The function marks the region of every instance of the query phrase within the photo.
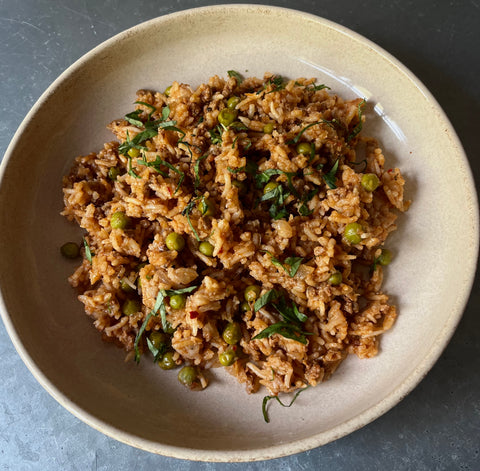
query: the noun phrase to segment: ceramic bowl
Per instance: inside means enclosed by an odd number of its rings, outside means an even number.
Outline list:
[[[461,317],[472,283],[478,247],[478,207],[471,172],[455,132],[437,103],[419,80],[392,56],[358,34],[322,18],[291,10],[251,5],[228,5],[184,11],[148,21],[112,38],[85,55],[61,75],[39,99],[18,130],[2,162],[0,191],[1,311],[4,323],[19,354],[42,386],[64,407],[93,427],[118,440],[155,453],[192,460],[241,461],[275,458],[317,447],[352,432],[386,412],[418,384],[442,352]],[[163,372],[150,362],[125,363],[123,350],[102,342],[66,280],[76,266],[60,258],[59,247],[67,240],[82,238],[80,230],[60,216],[62,205],[61,181],[76,156],[100,149],[103,143],[112,139],[106,124],[132,110],[136,89],[164,90],[173,80],[198,85],[214,74],[224,75],[232,68],[247,76],[262,76],[267,71],[289,77],[314,77],[345,98],[362,97],[368,100],[366,134],[378,137],[390,166],[399,166],[407,180],[407,197],[414,200],[410,210],[400,218],[398,230],[389,241],[397,257],[388,271],[384,287],[398,307],[399,315],[395,327],[383,336],[379,356],[365,361],[350,356],[330,380],[301,394],[291,409],[270,403],[270,424],[263,421],[261,406],[264,393],[248,396],[243,387],[221,369],[215,372],[211,386],[196,394],[179,385],[174,372]]]

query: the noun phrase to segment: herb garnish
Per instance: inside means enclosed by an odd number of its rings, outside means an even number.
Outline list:
[[[187,205],[183,210],[181,214],[187,217],[187,220],[190,227],[197,241],[201,240],[190,219],[190,214],[194,207],[196,202],[199,198],[200,197],[195,197],[191,199]]]
[[[228,70],[227,73],[229,77],[234,77],[237,81],[237,85],[239,85],[243,82],[243,78],[242,77],[237,71],[233,70]]]
[[[335,189],[337,188],[336,183],[336,173],[338,169],[339,159],[337,159],[330,171],[326,174],[322,175],[323,179],[330,189]]]
[[[267,201],[271,201],[269,209],[269,213],[272,219],[276,220],[288,217],[288,211],[284,206],[286,199],[290,196],[290,192],[285,190],[283,186],[280,184],[272,190],[262,195],[262,196],[259,200],[260,202]]]
[[[148,323],[151,317],[157,316],[159,312],[161,316],[162,328],[164,331],[168,331],[169,325],[166,319],[166,308],[164,303],[165,297],[172,296],[178,294],[190,293],[195,290],[199,286],[192,286],[186,288],[175,290],[165,290],[163,289],[159,290],[154,307],[147,315],[138,332],[136,336],[134,344],[135,354],[135,361],[138,363],[140,360],[140,353],[138,345]]]
[[[85,250],[85,255],[87,260],[92,264],[92,257],[93,255],[90,248],[88,243],[85,237],[83,237],[83,243]]]
[[[137,163],[154,169],[154,170],[165,178],[169,175],[160,169],[161,166],[167,167],[171,170],[180,175],[179,181],[174,192],[174,196],[176,194],[179,188],[183,182],[185,177],[185,173],[177,168],[169,162],[163,160],[157,155],[155,161],[149,162],[144,159],[137,159]]]
[[[201,162],[207,157],[208,157],[208,154],[203,155],[197,159],[194,165],[194,172],[195,176],[194,185],[195,193],[197,193],[198,188],[200,184],[199,167]]]
[[[271,258],[271,262],[276,266],[283,269],[292,279],[295,276],[301,264],[304,259],[303,257],[289,257],[284,260],[284,263],[281,262],[276,258],[270,254]]]
[[[171,109],[167,106],[162,109],[162,117],[157,120],[150,120],[153,112],[148,115],[148,120],[143,124],[139,118],[140,110],[137,110],[125,116],[125,119],[136,126],[140,127],[144,127],[144,130],[139,133],[132,139],[130,139],[127,130],[127,140],[120,145],[118,150],[120,154],[127,155],[128,151],[133,148],[141,149],[145,150],[145,147],[141,145],[149,139],[157,135],[159,129],[177,125],[175,120],[167,121]],[[143,105],[152,106],[142,102]]]
[[[288,305],[284,295],[275,290],[270,290],[254,303],[254,311],[256,312],[269,303],[282,315],[283,321],[275,323],[266,328],[251,339],[254,340],[268,338],[275,334],[297,341],[303,344],[307,344],[306,335],[313,335],[312,333],[304,332],[302,329],[301,323],[305,322],[308,318],[305,314],[301,313],[293,300],[291,305]]]
[[[346,140],[347,143],[352,139],[358,134],[361,132],[363,124],[362,122],[363,110],[363,106],[365,105],[366,101],[364,98],[358,105],[358,115],[359,121],[358,123],[353,130],[348,136]]]
[[[263,398],[262,407],[262,411],[265,422],[269,423],[270,422],[266,408],[267,404],[271,399],[275,399],[282,407],[286,407],[288,408],[292,406],[299,395],[300,393],[304,391],[310,387],[310,385],[305,386],[307,387],[298,390],[289,404],[285,404],[280,400],[278,396],[266,396]]]
[[[311,123],[306,126],[293,138],[286,143],[290,145],[293,144],[297,144],[300,139],[300,138],[305,131],[310,128],[316,125],[321,124],[326,124],[331,127],[335,129],[335,126],[341,126],[341,124],[335,117],[331,120],[321,119],[323,120],[319,121]]]
[[[223,129],[219,124],[215,128],[208,130],[212,144],[220,144],[222,143],[222,139]]]
[[[307,216],[313,213],[313,212],[314,211],[309,209],[306,203],[310,201],[319,191],[319,190],[320,189],[316,188],[304,194],[301,199],[302,203],[298,209],[299,214],[302,216]]]
[[[331,88],[324,84],[320,84],[318,85],[312,84],[312,87],[306,87],[306,90],[318,91],[324,89],[328,89],[330,90]]]

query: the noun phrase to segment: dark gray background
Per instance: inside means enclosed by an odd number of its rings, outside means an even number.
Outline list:
[[[0,470],[113,470],[117,469],[228,470],[307,470],[311,469],[360,470],[476,470],[480,468],[480,285],[478,274],[464,317],[449,345],[433,369],[415,390],[390,412],[355,433],[320,448],[286,458],[250,464],[220,464],[188,462],[154,455],[135,449],[106,437],[81,422],[55,402],[34,379],[15,351],[1,323],[0,332]],[[479,189],[480,171],[478,145],[480,106],[480,0],[442,1],[360,0],[291,1],[283,0],[263,3],[297,9],[322,16],[348,27],[374,41],[398,58],[426,84],[450,118],[467,152]],[[2,156],[17,127],[40,95],[60,73],[82,55],[106,39],[142,21],[183,9],[228,2],[154,0],[123,1],[119,0],[0,0],[0,156]],[[425,276],[436,267],[432,259],[432,267],[425,267]]]

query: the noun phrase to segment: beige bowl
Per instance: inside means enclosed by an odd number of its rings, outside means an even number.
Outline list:
[[[152,452],[187,459],[225,461],[259,460],[287,455],[316,447],[345,435],[375,419],[400,401],[426,374],[448,342],[460,318],[470,290],[477,258],[479,210],[469,165],[454,130],[429,92],[408,70],[386,52],[359,35],[326,20],[300,12],[270,7],[232,5],[197,9],[161,17],[135,27],[107,41],[80,59],[54,82],[29,113],[13,139],[1,167],[0,205],[1,249],[1,311],[5,325],[19,354],[43,387],[68,410],[93,427],[121,441]],[[367,134],[375,134],[381,141],[390,166],[400,166],[408,181],[408,196],[415,201],[389,243],[397,255],[388,272],[385,286],[401,312],[394,328],[383,337],[380,355],[370,360],[347,359],[330,381],[304,392],[290,410],[270,403],[271,423],[264,423],[261,411],[262,393],[250,397],[234,379],[218,369],[210,387],[202,393],[191,393],[177,383],[175,372],[163,372],[148,362],[124,363],[122,350],[102,342],[66,281],[75,266],[59,257],[59,248],[65,241],[81,237],[80,231],[59,215],[62,208],[61,179],[77,156],[98,149],[111,137],[104,125],[131,110],[137,88],[163,89],[175,80],[197,85],[214,74],[225,75],[231,68],[247,75],[263,76],[265,70],[291,77],[316,77],[344,97],[363,96],[369,101]]]

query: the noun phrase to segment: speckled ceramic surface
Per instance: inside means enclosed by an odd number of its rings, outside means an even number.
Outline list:
[[[467,161],[451,126],[430,94],[404,67],[378,47],[354,33],[328,21],[295,11],[257,6],[220,6],[182,12],[147,22],[116,37],[92,51],[66,71],[39,100],[15,136],[2,163],[0,193],[0,277],[2,317],[18,352],[37,379],[61,404],[90,425],[126,443],[158,453],[188,459],[226,461],[268,459],[323,445],[360,427],[387,411],[415,386],[439,356],[459,320],[471,286],[478,251],[478,216],[477,199]],[[366,134],[378,136],[390,166],[399,166],[407,179],[407,196],[415,201],[389,242],[396,254],[384,284],[400,311],[396,326],[382,338],[381,354],[370,360],[347,359],[330,381],[303,393],[292,408],[286,410],[271,402],[269,424],[264,423],[261,411],[262,393],[250,397],[234,379],[218,369],[207,391],[192,394],[177,383],[175,372],[162,372],[151,363],[123,363],[124,352],[101,341],[66,280],[76,265],[61,258],[58,248],[64,241],[82,237],[79,231],[58,215],[62,208],[61,180],[76,156],[97,149],[111,137],[104,125],[131,110],[137,88],[165,89],[174,79],[196,85],[214,74],[225,75],[231,68],[247,75],[263,75],[265,70],[291,77],[312,76],[345,97],[361,96],[368,99]]]

